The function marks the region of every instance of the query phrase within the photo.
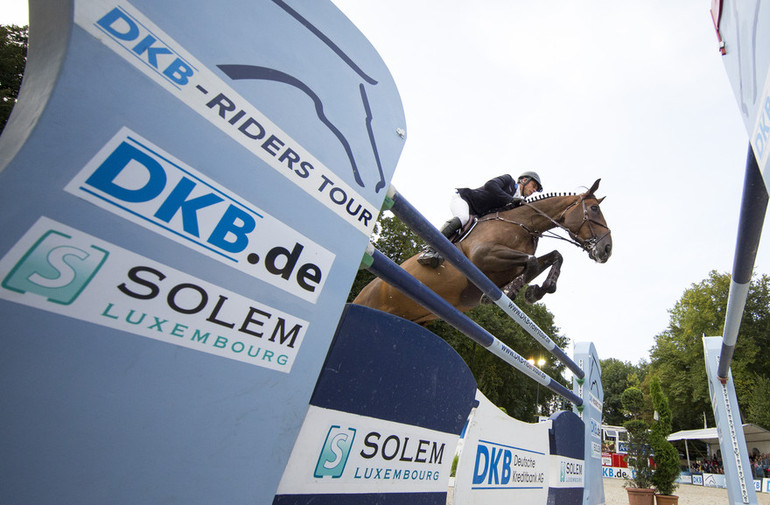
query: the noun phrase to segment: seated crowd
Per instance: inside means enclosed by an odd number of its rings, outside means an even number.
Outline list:
[[[749,458],[753,476],[755,479],[770,478],[770,454],[761,454],[756,452],[751,454]],[[722,462],[714,456],[709,459],[699,460],[691,463],[691,472],[696,473],[701,473],[724,474]]]
[[[750,462],[752,469],[752,473],[754,476],[754,478],[770,478],[770,454],[752,453],[750,457]]]

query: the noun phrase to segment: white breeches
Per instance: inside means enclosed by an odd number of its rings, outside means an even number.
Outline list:
[[[460,196],[456,191],[454,196],[450,203],[450,209],[453,215],[461,220],[463,227],[469,220],[470,216],[468,203],[463,199]]]

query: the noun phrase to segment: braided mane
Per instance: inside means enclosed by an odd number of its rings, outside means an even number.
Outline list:
[[[532,203],[555,197],[568,196],[577,196],[577,193],[558,193],[554,192],[535,196],[531,196],[524,201],[527,203]],[[499,208],[490,210],[489,213],[491,213],[510,210],[514,208],[514,204],[510,203],[506,205]]]
[[[537,195],[529,198],[525,201],[528,203],[531,203],[542,200],[555,197],[568,196],[576,196],[578,193],[557,193],[553,192],[555,193],[550,193],[541,195]]]

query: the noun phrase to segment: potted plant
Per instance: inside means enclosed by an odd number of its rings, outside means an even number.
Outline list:
[[[650,450],[650,434],[648,424],[640,418],[644,402],[642,391],[635,387],[629,387],[621,394],[621,401],[624,408],[632,415],[633,419],[625,422],[624,424],[629,436],[626,460],[630,468],[633,468],[630,479],[625,482],[630,505],[654,505],[654,492],[651,486],[652,471],[649,464]]]
[[[658,505],[678,505],[678,496],[673,494],[676,487],[675,483],[681,472],[678,452],[667,439],[671,431],[671,420],[672,416],[667,399],[662,392],[659,378],[656,376],[651,380],[650,389],[653,405],[657,414],[651,430],[650,439],[654,454],[655,469],[652,476],[652,482],[657,491],[656,500]]]

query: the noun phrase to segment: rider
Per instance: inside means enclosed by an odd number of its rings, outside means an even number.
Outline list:
[[[446,222],[440,231],[443,235],[449,239],[463,227],[469,220],[471,215],[482,216],[492,210],[512,203],[514,207],[521,205],[525,198],[536,192],[542,192],[542,184],[539,175],[532,171],[526,171],[520,175],[516,182],[508,173],[487,181],[482,187],[476,189],[462,188],[457,189],[450,205],[450,209],[454,217]],[[418,259],[418,263],[436,268],[443,263],[444,258],[428,244]]]

